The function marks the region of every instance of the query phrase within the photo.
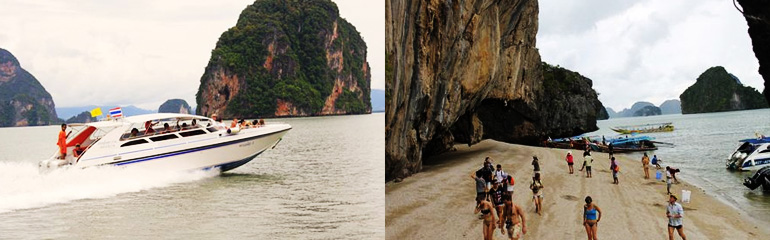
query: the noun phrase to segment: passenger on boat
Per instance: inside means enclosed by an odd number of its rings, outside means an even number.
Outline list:
[[[138,135],[138,130],[137,128],[133,128],[131,131],[129,138],[137,137]]]
[[[80,147],[82,146],[78,143],[73,151],[73,156],[76,158],[78,158],[84,153],[85,149]]]
[[[259,125],[262,126],[266,125],[265,124],[265,123],[264,119],[260,119],[259,121]]]
[[[144,134],[147,135],[152,134],[156,131],[151,127],[155,125],[158,123],[153,123],[150,121],[146,121],[145,124],[145,129],[146,129]]]
[[[230,128],[234,128],[239,125],[236,124],[238,124],[238,120],[237,118],[233,118],[232,122],[231,123]]]
[[[187,123],[182,123],[181,130],[185,130],[189,129]]]
[[[171,129],[168,123],[164,123],[164,128],[162,132],[161,132],[162,134],[169,133],[173,132],[173,129]]]
[[[197,120],[195,119],[193,119],[191,123],[191,128],[196,128],[197,126]]]
[[[66,124],[61,124],[61,130],[58,136],[58,139],[57,144],[59,147],[60,151],[60,155],[59,159],[64,159],[66,156],[66,150],[67,148],[66,143],[66,139],[67,135],[65,131],[67,126]]]

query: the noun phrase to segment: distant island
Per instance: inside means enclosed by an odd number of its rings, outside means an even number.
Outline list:
[[[57,117],[55,105],[51,96],[34,76],[22,68],[18,60],[7,50],[0,48],[0,127],[40,126],[42,125],[57,124],[64,121]]]
[[[235,117],[244,118],[358,114],[371,113],[370,89],[371,75],[369,65],[366,61],[367,46],[354,26],[340,16],[336,4],[328,0],[308,1],[286,1],[266,0],[255,2],[242,11],[236,25],[221,35],[200,80],[200,85],[196,97],[196,114],[209,116],[216,113],[225,118]]]
[[[189,114],[193,114],[193,113],[190,106],[189,105],[185,100],[181,99],[170,99],[165,102],[159,106],[158,113],[174,113]]]
[[[681,114],[680,100],[673,99],[664,101],[660,106],[656,106],[652,103],[644,101],[637,102],[632,105],[631,108],[626,108],[619,112],[615,112],[612,108],[606,108],[610,118],[636,117],[643,116],[667,115],[668,114]]]
[[[682,110],[683,114],[716,112],[767,108],[768,104],[760,92],[751,87],[742,85],[739,79],[725,70],[722,66],[716,66],[708,69],[699,76],[694,84],[686,89],[680,96]]]

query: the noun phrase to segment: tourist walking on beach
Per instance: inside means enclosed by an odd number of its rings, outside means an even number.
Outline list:
[[[533,160],[531,164],[533,165],[533,169],[535,174],[538,174],[540,172],[540,168],[539,161],[537,157],[538,156],[533,156]]]
[[[518,240],[522,235],[526,234],[526,221],[525,216],[523,212],[520,207],[512,202],[512,196],[508,195],[505,198],[505,206],[500,223],[501,233],[505,235],[507,230],[507,235],[509,239],[514,240]],[[503,223],[505,224],[505,228],[503,228]]]
[[[573,174],[573,169],[574,161],[573,156],[571,151],[568,151],[568,152],[565,159],[566,159],[568,166],[570,175],[571,174]]]
[[[494,174],[495,180],[502,183],[507,177],[508,175],[507,173],[503,171],[501,164],[497,164],[497,169]]]
[[[668,232],[669,240],[674,240],[673,232],[675,228],[680,236],[683,240],[686,240],[686,236],[685,236],[682,224],[682,220],[684,213],[683,207],[677,202],[677,197],[674,195],[669,195],[669,203],[666,209],[666,215],[668,219]]]
[[[587,234],[588,240],[597,240],[597,235],[598,223],[601,219],[602,216],[601,209],[592,202],[592,198],[588,195],[585,199],[586,204],[584,206],[583,226],[585,227]]]
[[[495,181],[492,188],[489,193],[492,202],[495,207],[498,218],[499,219],[501,218],[502,212],[504,205],[503,196],[505,192],[503,188],[500,183]]]
[[[590,154],[591,153],[584,153],[584,157],[583,168],[582,167],[580,171],[582,171],[584,167],[586,170],[586,176],[587,178],[591,178],[592,176],[591,163],[592,165],[593,160]]]
[[[508,195],[512,197],[514,192],[515,179],[514,179],[512,175],[508,175],[505,181],[506,190]]]
[[[535,204],[536,210],[537,215],[542,215],[542,198],[543,200],[542,191],[543,185],[540,178],[540,173],[536,173],[534,177],[533,176],[533,181],[531,185],[530,184],[530,188],[533,192],[533,200]]]
[[[483,198],[477,198],[477,204],[475,209],[474,214],[481,212],[483,219],[483,223],[482,227],[484,240],[492,240],[494,232],[495,226],[495,214],[493,213],[494,207],[492,203]]]
[[[649,168],[650,160],[646,152],[644,154],[641,161],[642,164],[645,177],[645,179],[649,179],[650,178],[649,173]]]
[[[471,174],[470,176],[474,179],[476,187],[476,190],[477,194],[476,199],[482,198],[486,198],[486,182],[483,178],[483,171],[481,170],[477,170],[476,172]]]
[[[618,178],[619,166],[614,156],[611,159],[611,163],[610,168],[612,172],[613,180],[613,184],[619,184]]]

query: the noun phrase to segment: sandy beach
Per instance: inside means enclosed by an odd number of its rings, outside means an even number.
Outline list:
[[[570,175],[564,157],[568,150],[522,146],[487,140],[473,146],[456,145],[457,151],[433,157],[441,159],[437,163],[424,166],[423,171],[405,179],[399,183],[386,183],[386,239],[482,239],[482,222],[474,212],[475,184],[469,175],[480,168],[485,157],[490,155],[496,164],[502,164],[504,170],[515,177],[514,200],[526,213],[527,232],[522,239],[586,239],[585,229],[582,225],[582,208],[585,196],[590,196],[603,212],[597,235],[599,239],[667,239],[667,219],[665,215],[665,206],[668,200],[665,183],[655,179],[655,168],[650,169],[651,179],[645,179],[639,159],[630,159],[621,154],[616,155],[620,165],[619,185],[614,185],[609,168],[609,159],[606,153],[594,153],[593,178],[585,178],[585,173],[578,171],[582,162],[582,153],[574,150],[575,158],[575,174]],[[731,207],[708,195],[696,187],[682,181],[672,186],[672,192],[681,198],[681,189],[692,190],[692,202],[681,203],[685,210],[684,227],[688,239],[770,239],[770,230]],[[540,159],[544,196],[542,216],[536,215],[529,186],[533,173],[531,159],[534,154]],[[495,239],[506,239],[499,229],[495,229]]]

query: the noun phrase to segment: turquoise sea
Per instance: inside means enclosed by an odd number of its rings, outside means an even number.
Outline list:
[[[672,122],[675,128],[673,132],[645,134],[652,137],[657,141],[666,142],[676,144],[673,148],[662,148],[649,154],[655,154],[664,161],[663,168],[667,165],[680,168],[682,179],[706,191],[706,193],[715,197],[758,220],[770,223],[770,193],[763,193],[760,188],[752,191],[742,185],[743,179],[752,175],[754,172],[744,172],[730,171],[725,168],[725,161],[738,145],[738,140],[755,137],[755,132],[766,135],[770,135],[770,109],[700,114],[674,115],[668,115],[628,118],[614,118],[597,122],[600,130],[585,135],[601,135],[612,136],[617,135],[609,127],[668,122]],[[641,159],[642,153],[628,154],[634,159]]]

